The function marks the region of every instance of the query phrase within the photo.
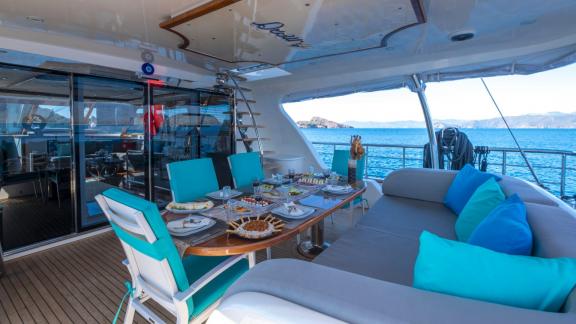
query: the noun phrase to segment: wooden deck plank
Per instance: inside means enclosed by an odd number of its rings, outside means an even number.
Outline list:
[[[5,316],[9,321],[11,323],[23,323],[23,322],[15,308],[10,297],[7,292],[4,288],[3,283],[5,280],[4,278],[10,274],[6,273],[3,279],[0,283],[0,303],[2,304],[3,308],[6,313]]]
[[[51,294],[46,288],[46,287],[37,277],[25,262],[19,262],[15,264],[20,272],[22,273],[27,277],[22,281],[28,281],[32,287],[30,287],[30,293],[45,301],[46,307],[40,307],[44,313],[49,323],[57,323],[72,324],[72,320],[65,310],[57,303],[55,294]],[[45,313],[50,312],[54,317]]]
[[[20,278],[23,274],[15,270],[9,277],[9,281],[17,292],[30,315],[33,319],[35,323],[43,324],[48,323],[47,319],[41,311],[36,302],[40,302],[43,300],[40,298],[33,298],[30,294],[27,287],[27,283],[21,282]],[[49,311],[45,313],[50,317],[50,313]]]
[[[64,312],[64,316],[69,317],[73,323],[86,323],[82,316],[86,311],[80,303],[74,299],[69,298],[70,294],[58,282],[54,283],[54,278],[46,276],[42,269],[39,266],[39,262],[31,258],[24,258],[23,260],[19,260],[18,263],[24,263],[29,271],[29,275],[36,278],[49,295],[54,301]]]

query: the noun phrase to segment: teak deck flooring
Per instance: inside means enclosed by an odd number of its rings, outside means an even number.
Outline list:
[[[0,323],[111,323],[121,299],[125,292],[123,282],[130,279],[128,272],[121,262],[125,257],[119,242],[112,232],[105,233],[10,261],[5,263],[5,274],[0,280]],[[348,211],[341,211],[334,215],[334,225],[327,217],[326,222],[326,241],[333,241],[350,226]],[[295,248],[296,240],[292,239],[273,248],[272,252],[273,258],[300,258]],[[161,307],[149,301],[148,305],[167,322],[174,322],[175,318]],[[147,323],[137,314],[135,318],[135,323]],[[260,262],[265,258],[265,254],[259,252],[257,258]],[[125,305],[124,303],[120,316],[119,323],[123,320]]]

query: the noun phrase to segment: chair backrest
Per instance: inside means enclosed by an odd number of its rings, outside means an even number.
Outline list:
[[[264,180],[264,173],[259,153],[255,152],[249,152],[247,153],[241,153],[230,155],[228,158],[233,179],[236,188],[250,186],[254,179]]]
[[[208,158],[197,159],[174,162],[167,165],[168,173],[173,200],[178,203],[189,202],[205,196],[209,192],[217,191],[219,186],[212,159]]]
[[[176,312],[172,297],[177,293],[187,289],[189,284],[182,261],[156,205],[139,197],[134,196],[119,189],[111,188],[96,196],[96,200],[108,219],[115,233],[120,240],[128,260],[128,265],[135,289],[135,294],[145,293],[166,308]],[[189,299],[188,309],[193,309],[193,300]]]
[[[347,177],[348,175],[348,161],[350,157],[350,150],[334,150],[331,170],[337,173],[342,176]],[[366,155],[363,155],[362,158],[357,161],[356,178],[359,179],[364,179],[365,164],[366,160]]]

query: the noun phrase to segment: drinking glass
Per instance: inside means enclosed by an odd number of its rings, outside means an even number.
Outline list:
[[[315,173],[315,169],[314,166],[310,165],[312,166],[309,166],[308,170],[309,176],[313,177]]]
[[[288,174],[290,182],[290,183],[294,182],[295,175],[296,173],[294,169],[290,169],[288,170]]]
[[[330,185],[337,185],[338,183],[338,179],[339,177],[337,173],[335,172],[331,172],[328,183]]]
[[[236,216],[236,212],[235,214],[234,208],[237,204],[238,203],[237,201],[233,199],[230,199],[226,201],[225,209],[226,217],[226,222],[228,223],[232,221],[235,221],[237,217]]]
[[[254,198],[257,200],[261,200],[261,191],[260,180],[257,178],[255,178],[252,183],[253,187]]]
[[[224,186],[222,190],[224,197],[229,197],[231,194],[231,187],[229,186]]]
[[[289,195],[290,187],[286,185],[282,185],[276,189],[279,191],[282,197],[284,202],[288,203],[290,198]]]
[[[326,168],[326,169],[323,170],[323,175],[325,178],[329,178],[332,172],[331,169]]]

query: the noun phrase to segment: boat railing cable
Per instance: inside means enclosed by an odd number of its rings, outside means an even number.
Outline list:
[[[500,115],[508,131],[512,137],[514,142],[527,166],[535,181],[540,187],[545,188],[545,187],[536,174],[523,149],[521,147],[514,133],[511,129],[508,123],[491,92],[483,78],[479,78],[492,101],[496,109]]]

